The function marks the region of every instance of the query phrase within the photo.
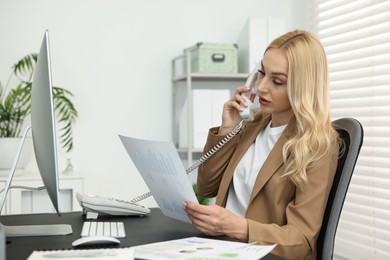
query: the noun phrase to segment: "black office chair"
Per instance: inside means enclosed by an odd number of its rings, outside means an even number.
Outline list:
[[[333,259],[334,246],[335,236],[341,212],[349,185],[355,166],[363,141],[363,128],[358,120],[351,118],[341,118],[333,122],[333,124],[340,136],[344,140],[345,144],[344,148],[341,148],[344,152],[338,161],[338,165],[328,200],[321,229],[317,242],[317,260],[328,260]]]

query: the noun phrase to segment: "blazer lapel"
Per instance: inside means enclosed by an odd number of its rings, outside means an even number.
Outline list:
[[[269,122],[271,118],[269,114],[259,121],[248,122],[245,126],[245,131],[244,136],[246,137],[241,139],[239,144],[235,153],[230,160],[229,165],[223,176],[218,193],[217,200],[217,204],[225,206],[228,194],[228,190],[232,181],[233,176],[235,169],[239,162],[246,152],[252,143],[253,143],[260,132]]]

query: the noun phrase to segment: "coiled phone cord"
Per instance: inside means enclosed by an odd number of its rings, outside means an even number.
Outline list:
[[[186,169],[186,173],[188,174],[198,167],[200,165],[210,158],[213,155],[220,149],[236,135],[239,133],[243,126],[245,119],[241,120],[239,124],[229,133],[217,144],[209,151],[203,155],[202,154],[201,158],[188,168]],[[153,195],[150,191],[134,198],[129,202],[133,203],[136,203],[145,199]]]

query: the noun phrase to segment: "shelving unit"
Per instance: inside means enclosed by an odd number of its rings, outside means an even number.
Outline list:
[[[220,73],[216,74],[204,73],[196,73],[192,72],[191,63],[191,52],[186,52],[172,59],[172,95],[173,93],[172,102],[173,113],[172,122],[172,139],[182,160],[187,162],[189,167],[195,160],[199,159],[203,149],[193,147],[194,128],[193,93],[194,89],[230,89],[230,96],[232,96],[236,88],[241,85],[245,84],[248,74],[244,73],[226,74]],[[185,144],[180,143],[180,136],[184,134],[186,140]],[[180,116],[183,111],[185,111],[185,119],[183,123]],[[184,124],[185,128],[184,133],[181,132]]]
[[[7,196],[5,205],[1,214],[19,214],[42,213],[55,212],[46,190],[40,190],[10,189],[10,190]],[[79,175],[67,175],[61,174],[59,179],[60,195],[60,211],[63,212],[80,211],[81,209],[76,197],[77,192],[83,193],[84,187],[84,178]],[[39,187],[44,185],[38,172],[26,172],[22,171],[21,175],[14,176],[12,182],[12,186]],[[4,177],[0,177],[0,187],[4,186],[7,179],[5,175]]]

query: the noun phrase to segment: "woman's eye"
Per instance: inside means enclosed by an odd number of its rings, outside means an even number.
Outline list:
[[[279,81],[275,80],[274,81],[273,80],[274,84],[278,85],[282,85],[283,83]]]

